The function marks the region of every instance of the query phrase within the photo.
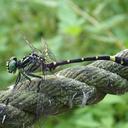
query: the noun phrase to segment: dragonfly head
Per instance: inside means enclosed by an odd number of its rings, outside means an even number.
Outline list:
[[[11,57],[9,60],[9,62],[8,60],[6,65],[9,73],[15,73],[17,69],[17,58],[15,57]]]

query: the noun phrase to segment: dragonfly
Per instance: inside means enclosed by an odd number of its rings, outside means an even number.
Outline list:
[[[53,61],[56,60],[52,53],[48,48],[46,41],[45,44],[45,49],[40,50],[34,47],[30,42],[26,41],[29,46],[31,47],[32,51],[31,53],[23,58],[18,60],[16,57],[11,57],[7,63],[7,68],[9,73],[16,73],[17,69],[19,71],[15,84],[15,88],[20,81],[22,76],[23,76],[28,80],[31,82],[31,77],[33,77],[41,79],[43,77],[40,75],[35,75],[34,72],[41,70],[42,74],[45,75],[45,72],[50,71],[52,71],[56,69],[57,67],[65,65],[74,63],[78,63],[88,61],[92,61],[103,60],[112,61],[122,65],[128,66],[128,58],[115,56],[104,55],[98,56],[93,56],[85,57],[74,59],[58,61]],[[40,41],[43,42],[45,41]]]
[[[32,77],[42,79],[42,76],[43,75],[44,76],[45,76],[46,72],[50,71],[48,72],[54,71],[57,67],[69,64],[90,61],[105,60],[115,62],[122,65],[127,66],[128,66],[128,58],[115,56],[104,55],[98,56],[90,56],[74,59],[58,61],[56,61],[56,59],[53,53],[50,51],[46,42],[42,41],[40,42],[43,42],[44,47],[40,50],[34,47],[31,43],[26,40],[27,44],[28,44],[32,51],[29,55],[26,56],[21,59],[17,59],[16,57],[11,57],[9,61],[7,63],[8,72],[13,74],[17,72],[17,71],[19,72],[15,82],[14,89],[15,89],[18,84],[22,79],[22,77],[25,78],[31,82],[31,79]],[[38,118],[42,112],[43,108],[41,107],[43,106],[42,99],[43,96],[39,96],[39,98],[37,102],[37,106],[36,117]],[[39,71],[43,72],[42,73],[42,75],[35,75],[34,73]],[[9,102],[9,98],[7,102],[8,104]],[[38,91],[40,88],[41,87],[38,87]]]

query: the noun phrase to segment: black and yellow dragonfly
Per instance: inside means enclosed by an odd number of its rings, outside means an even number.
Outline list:
[[[43,77],[39,75],[35,75],[34,72],[41,70],[41,71],[44,75],[46,71],[52,71],[56,69],[56,68],[60,66],[74,63],[78,63],[88,61],[106,60],[115,62],[122,65],[128,66],[128,58],[115,56],[110,56],[106,55],[100,56],[82,57],[83,58],[74,59],[59,61],[48,61],[49,58],[54,58],[52,57],[51,56],[51,52],[49,52],[50,50],[48,48],[46,42],[45,45],[46,45],[44,51],[42,49],[42,51],[37,49],[31,44],[28,42],[27,42],[32,49],[33,50],[32,53],[24,57],[23,59],[19,60],[15,57],[11,57],[9,61],[7,63],[8,72],[10,73],[14,73],[18,70],[19,71],[19,75],[17,77],[15,85],[17,85],[19,82],[21,78],[21,76],[23,76],[31,82],[31,78],[29,77],[34,77],[41,78]],[[56,59],[52,59],[50,60],[54,60]],[[45,54],[44,52],[45,50]]]

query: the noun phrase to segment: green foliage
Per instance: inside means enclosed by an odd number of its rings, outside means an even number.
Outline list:
[[[11,56],[15,56],[21,58],[25,55],[30,52],[30,48],[26,44],[23,38],[24,36],[37,47],[40,47],[40,41],[42,36],[46,39],[48,43],[50,48],[58,59],[62,59],[73,58],[89,55],[114,54],[119,51],[128,47],[128,24],[128,4],[127,0],[73,0],[51,0],[47,1],[43,0],[10,0],[0,0],[0,10],[1,14],[0,19],[0,72],[1,70],[0,79],[0,85],[1,89],[6,88],[9,84],[14,82],[15,76],[7,72],[6,67],[6,62]],[[45,122],[46,127],[53,128],[61,128],[65,127],[74,128],[116,128],[121,128],[119,127],[128,128],[128,122],[127,104],[128,95],[121,97],[113,96],[105,98],[101,103],[83,108],[55,117],[50,117],[46,123]],[[43,122],[39,124],[43,124]]]

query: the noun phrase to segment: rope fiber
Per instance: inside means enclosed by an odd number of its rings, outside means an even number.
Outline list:
[[[111,61],[96,61],[86,66],[72,67],[64,69],[58,72],[54,75],[49,75],[45,76],[45,79],[41,80],[35,77],[30,84],[28,80],[21,82],[17,86],[14,92],[10,89],[4,91],[0,90],[0,128],[30,128],[38,120],[45,115],[55,115],[74,108],[77,106],[82,106],[95,104],[101,101],[107,94],[111,94],[118,95],[123,94],[128,91],[128,66],[124,66]],[[125,50],[115,55],[117,56],[122,57],[128,57],[128,49]],[[9,103],[6,105],[8,99],[9,99]]]

